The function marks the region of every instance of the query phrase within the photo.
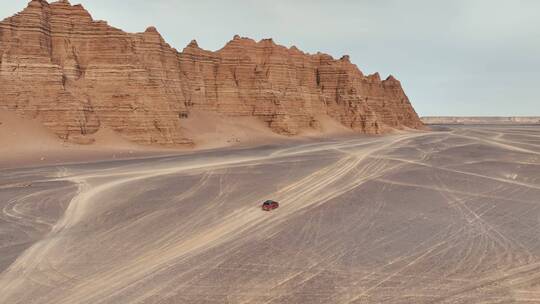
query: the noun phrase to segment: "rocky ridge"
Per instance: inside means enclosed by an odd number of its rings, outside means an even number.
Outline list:
[[[103,127],[112,129],[125,138],[141,144],[162,144],[167,145],[192,144],[192,140],[183,130],[183,119],[189,117],[192,110],[217,112],[229,116],[253,116],[263,121],[277,134],[295,135],[306,129],[319,127],[318,116],[327,115],[344,125],[359,132],[375,134],[394,128],[423,128],[422,123],[413,109],[398,80],[391,76],[382,81],[378,74],[366,76],[351,62],[347,55],[337,60],[326,54],[307,54],[294,47],[289,48],[278,45],[270,39],[258,41],[237,36],[217,52],[202,50],[194,40],[181,53],[169,46],[154,27],[149,27],[145,32],[131,34],[115,28],[102,21],[95,21],[81,5],[72,5],[66,0],[50,3],[43,0],[32,0],[23,11],[0,22],[0,108],[38,119],[47,127],[64,140],[75,141],[95,133]]]

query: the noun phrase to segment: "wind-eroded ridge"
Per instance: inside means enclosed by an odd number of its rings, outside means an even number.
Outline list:
[[[484,127],[451,128],[445,131],[402,134],[229,150],[218,150],[168,157],[0,171],[0,303],[393,303],[540,303],[540,267],[538,231],[540,214],[540,127]],[[267,199],[279,200],[281,207],[273,212],[262,212],[258,204]]]

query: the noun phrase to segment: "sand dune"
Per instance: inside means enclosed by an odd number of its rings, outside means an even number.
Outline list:
[[[406,133],[383,137],[344,137],[332,140],[306,140],[300,143],[283,142],[261,147],[210,150],[173,156],[0,171],[0,257],[0,303],[462,303],[540,303],[538,220],[540,216],[540,150],[531,145],[522,145],[540,134],[537,127],[517,127],[511,130],[491,126],[451,129],[442,132]],[[262,212],[258,204],[265,199],[279,200],[282,206],[274,212]]]

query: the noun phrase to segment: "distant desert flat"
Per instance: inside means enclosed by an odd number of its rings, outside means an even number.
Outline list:
[[[0,174],[0,303],[20,304],[152,303],[540,303],[540,237],[538,233],[540,213],[540,126],[459,126],[436,132],[405,133],[382,137],[360,136],[295,143],[276,144],[253,148],[226,148],[166,157],[4,170]],[[270,212],[261,211],[260,204],[268,198],[280,202],[280,208]]]
[[[498,125],[504,124],[527,125],[540,125],[540,116],[497,116],[475,116],[429,116],[427,117],[422,117],[421,119],[423,123],[428,124],[450,124],[459,125],[457,124],[466,125],[478,124],[483,125],[487,124]]]

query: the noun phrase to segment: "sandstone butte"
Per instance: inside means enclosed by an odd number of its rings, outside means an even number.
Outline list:
[[[288,48],[275,44],[271,38],[258,41],[237,36],[216,52],[202,50],[194,40],[180,52],[168,45],[154,27],[149,27],[145,32],[131,34],[110,26],[105,21],[95,21],[81,5],[72,5],[66,0],[50,3],[43,0],[32,0],[23,11],[0,22],[0,109],[12,111],[24,116],[37,119],[61,138],[68,141],[93,134],[103,127],[110,128],[128,140],[142,144],[178,145],[191,144],[192,140],[183,131],[184,120],[193,110],[215,112],[229,117],[252,116],[266,123],[271,130],[279,134],[294,135],[306,129],[319,127],[318,117],[325,115],[358,132],[376,134],[390,129],[423,128],[422,123],[411,105],[398,80],[391,76],[382,81],[379,74],[366,76],[345,56],[337,60],[326,54],[307,54],[294,47]]]

